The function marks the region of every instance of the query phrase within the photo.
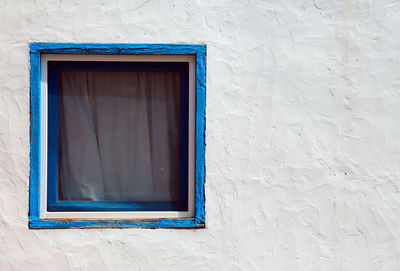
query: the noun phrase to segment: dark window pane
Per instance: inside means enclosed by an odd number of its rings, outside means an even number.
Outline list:
[[[59,161],[59,200],[67,201],[179,201],[180,121],[180,77],[178,72],[85,71],[59,71],[58,109]]]

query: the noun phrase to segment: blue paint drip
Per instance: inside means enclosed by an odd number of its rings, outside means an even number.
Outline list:
[[[205,228],[205,197],[204,192],[205,170],[205,123],[206,89],[206,45],[146,44],[78,44],[56,43],[30,43],[30,90],[31,100],[30,104],[31,110],[30,171],[30,193],[29,216],[29,227],[33,229],[62,228],[129,228],[133,227],[146,228]],[[175,219],[145,220],[69,220],[62,219],[58,220],[39,220],[40,200],[40,141],[41,137],[40,130],[40,118],[41,114],[40,107],[40,79],[41,74],[40,67],[40,54],[111,54],[134,55],[196,55],[196,138],[195,175],[195,218]]]

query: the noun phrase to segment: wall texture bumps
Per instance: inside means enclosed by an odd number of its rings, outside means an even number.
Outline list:
[[[0,0],[0,270],[309,270],[400,270],[400,35],[400,2],[392,0],[370,1],[365,0],[263,1],[156,1],[68,1],[21,1]],[[29,167],[29,42],[160,43],[207,43],[207,133],[206,168],[206,230],[149,230],[137,229],[69,230],[29,230],[27,226]]]

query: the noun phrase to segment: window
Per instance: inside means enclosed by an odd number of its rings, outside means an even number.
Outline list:
[[[204,227],[205,218],[204,209],[205,90],[205,45],[83,44],[31,43],[30,48],[31,80],[31,165],[29,227],[37,228],[150,227],[174,227],[185,228]]]

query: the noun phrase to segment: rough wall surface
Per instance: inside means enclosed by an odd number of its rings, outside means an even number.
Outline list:
[[[400,270],[400,2],[392,0],[372,1],[365,0],[231,1],[158,1],[154,0],[132,1],[45,1],[0,1],[0,270],[319,270]],[[207,228],[203,230],[145,230],[141,229],[65,230],[31,230],[27,229],[29,166],[29,77],[28,42],[167,43],[204,43],[208,44],[207,97],[206,207]]]

